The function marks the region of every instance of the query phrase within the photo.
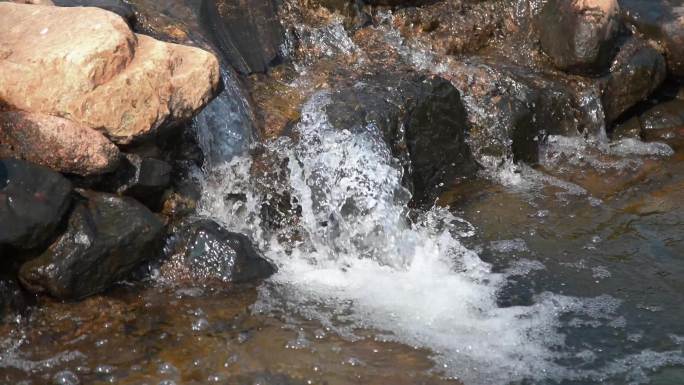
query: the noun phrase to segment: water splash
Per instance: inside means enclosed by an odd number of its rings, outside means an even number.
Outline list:
[[[371,125],[358,134],[336,129],[329,124],[324,110],[330,96],[323,91],[311,98],[304,107],[301,122],[296,126],[301,141],[273,143],[288,160],[289,178],[287,187],[302,209],[298,224],[304,234],[294,247],[285,247],[276,237],[260,227],[259,209],[264,197],[250,189],[250,182],[244,180],[250,169],[249,160],[235,161],[215,170],[219,173],[207,179],[201,210],[237,230],[251,232],[268,256],[279,265],[279,272],[263,287],[254,311],[273,315],[294,314],[317,320],[330,329],[350,339],[360,338],[359,329],[372,329],[383,333],[377,337],[432,350],[440,372],[476,384],[504,383],[510,380],[546,377],[552,372],[560,373],[553,348],[563,345],[563,335],[556,331],[558,315],[579,307],[579,300],[548,294],[533,306],[497,307],[497,294],[507,282],[506,273],[494,273],[491,267],[459,242],[463,222],[443,209],[432,209],[411,222],[406,204],[411,197],[401,185],[402,169],[392,157],[377,129]],[[227,204],[224,196],[244,188],[246,201]]]

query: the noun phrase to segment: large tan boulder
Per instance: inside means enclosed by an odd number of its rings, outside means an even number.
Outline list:
[[[218,61],[214,55],[201,49],[165,43],[146,36],[133,34],[123,19],[115,14],[101,9],[84,7],[72,8],[6,3],[0,3],[0,25],[9,26],[0,32],[0,101],[14,109],[61,116],[101,131],[116,143],[125,144],[152,133],[161,125],[189,118],[215,95],[220,81]]]
[[[114,171],[119,163],[120,154],[118,148],[100,133],[81,124],[62,118],[41,114],[12,111],[0,112],[0,158],[15,158],[24,160],[50,168],[57,171],[85,176],[100,174]]]

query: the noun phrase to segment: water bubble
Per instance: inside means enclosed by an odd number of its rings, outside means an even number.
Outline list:
[[[192,324],[192,330],[195,331],[203,331],[207,329],[210,325],[207,319],[205,318],[201,318],[194,320]]]
[[[77,375],[72,372],[68,370],[64,370],[57,373],[53,376],[53,385],[80,385],[81,383]]]
[[[110,365],[98,365],[95,369],[95,373],[100,374],[109,374],[113,373],[114,369],[114,367]]]
[[[178,374],[178,369],[170,363],[164,362],[158,366],[158,368],[157,372],[160,374],[171,374],[173,375]]]

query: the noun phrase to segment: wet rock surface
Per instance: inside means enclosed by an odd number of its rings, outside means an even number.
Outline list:
[[[277,3],[273,0],[202,0],[201,20],[208,30],[225,61],[231,64],[234,69],[243,74],[266,71],[270,65],[283,56],[279,52],[284,41],[284,32],[277,16]]]
[[[81,124],[59,117],[47,115],[14,111],[0,112],[0,158],[17,158],[47,167],[60,172],[88,176],[107,173],[115,170],[119,164],[120,154],[118,148],[107,139],[104,135]]]
[[[66,231],[44,252],[40,256],[25,263],[20,270],[19,277],[24,287],[35,293],[46,293],[58,299],[79,299],[103,291],[117,281],[122,279],[143,261],[158,256],[161,245],[163,226],[160,220],[143,205],[131,199],[108,194],[80,191],[83,198],[77,202],[69,218]]]
[[[669,72],[677,76],[684,76],[684,20],[682,16],[682,4],[676,0],[660,0],[656,1],[642,0],[620,0],[621,16],[627,24],[631,25],[641,34],[662,44],[665,49]]]
[[[653,45],[643,40],[632,38],[620,47],[620,51],[616,56],[610,69],[610,74],[603,78],[602,92],[602,100],[606,121],[612,122],[628,109],[639,102],[643,101],[657,89],[665,79],[667,74],[665,59]]]
[[[0,161],[0,246],[10,246],[20,249],[28,249],[39,247],[51,237],[69,208],[71,197],[72,185],[68,180],[59,174],[41,166],[37,166],[20,160],[5,159]]]
[[[441,78],[425,77],[418,74],[389,73],[361,78],[353,84],[336,87],[331,96],[331,102],[326,108],[328,118],[333,126],[341,130],[348,130],[355,134],[368,130],[378,130],[395,155],[401,160],[406,171],[408,187],[412,190],[415,201],[419,203],[428,203],[445,184],[457,178],[473,177],[478,168],[465,141],[469,128],[460,94],[451,83]]]
[[[23,313],[26,309],[28,307],[29,301],[19,284],[17,280],[11,277],[0,276],[0,324],[6,321],[6,319],[14,315]]]
[[[618,30],[618,18],[619,6],[616,0],[581,0],[577,1],[549,0],[544,6],[536,23],[540,33],[540,40],[542,48],[550,57],[557,68],[577,72],[600,72],[608,63],[613,53],[613,47]]]
[[[121,0],[53,0],[54,5],[62,7],[98,7],[117,14],[127,21],[130,25],[134,25],[135,21],[135,15],[133,9],[130,4]]]
[[[240,283],[253,282],[267,278],[276,272],[275,266],[264,257],[256,248],[247,236],[229,231],[210,219],[190,218],[172,226],[165,250],[170,259],[161,268],[163,276],[177,283],[184,281],[200,285],[211,285],[211,283]]]
[[[103,190],[133,197],[151,207],[158,207],[162,192],[170,185],[171,179],[172,167],[166,162],[162,160],[133,154],[125,154],[120,167],[113,175],[106,176],[98,186]]]

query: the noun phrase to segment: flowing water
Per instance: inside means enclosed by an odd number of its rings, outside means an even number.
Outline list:
[[[154,276],[146,282],[124,283],[109,292],[78,303],[59,303],[42,298],[32,312],[0,326],[0,384],[208,384],[537,384],[684,384],[684,155],[683,131],[666,144],[626,140],[608,144],[603,140],[551,137],[543,148],[541,164],[535,168],[509,163],[484,171],[479,179],[451,187],[430,211],[410,209],[410,193],[401,185],[402,169],[373,124],[352,132],[333,129],[325,112],[330,90],[321,90],[309,97],[294,131],[298,140],[282,138],[266,142],[260,150],[283,166],[279,179],[258,173],[261,166],[248,151],[252,145],[252,113],[231,73],[225,72],[226,90],[194,121],[207,164],[196,175],[203,192],[198,211],[233,230],[247,233],[280,271],[259,286],[215,287],[172,285]],[[275,227],[268,224],[262,210],[283,195],[289,199],[288,220]]]

